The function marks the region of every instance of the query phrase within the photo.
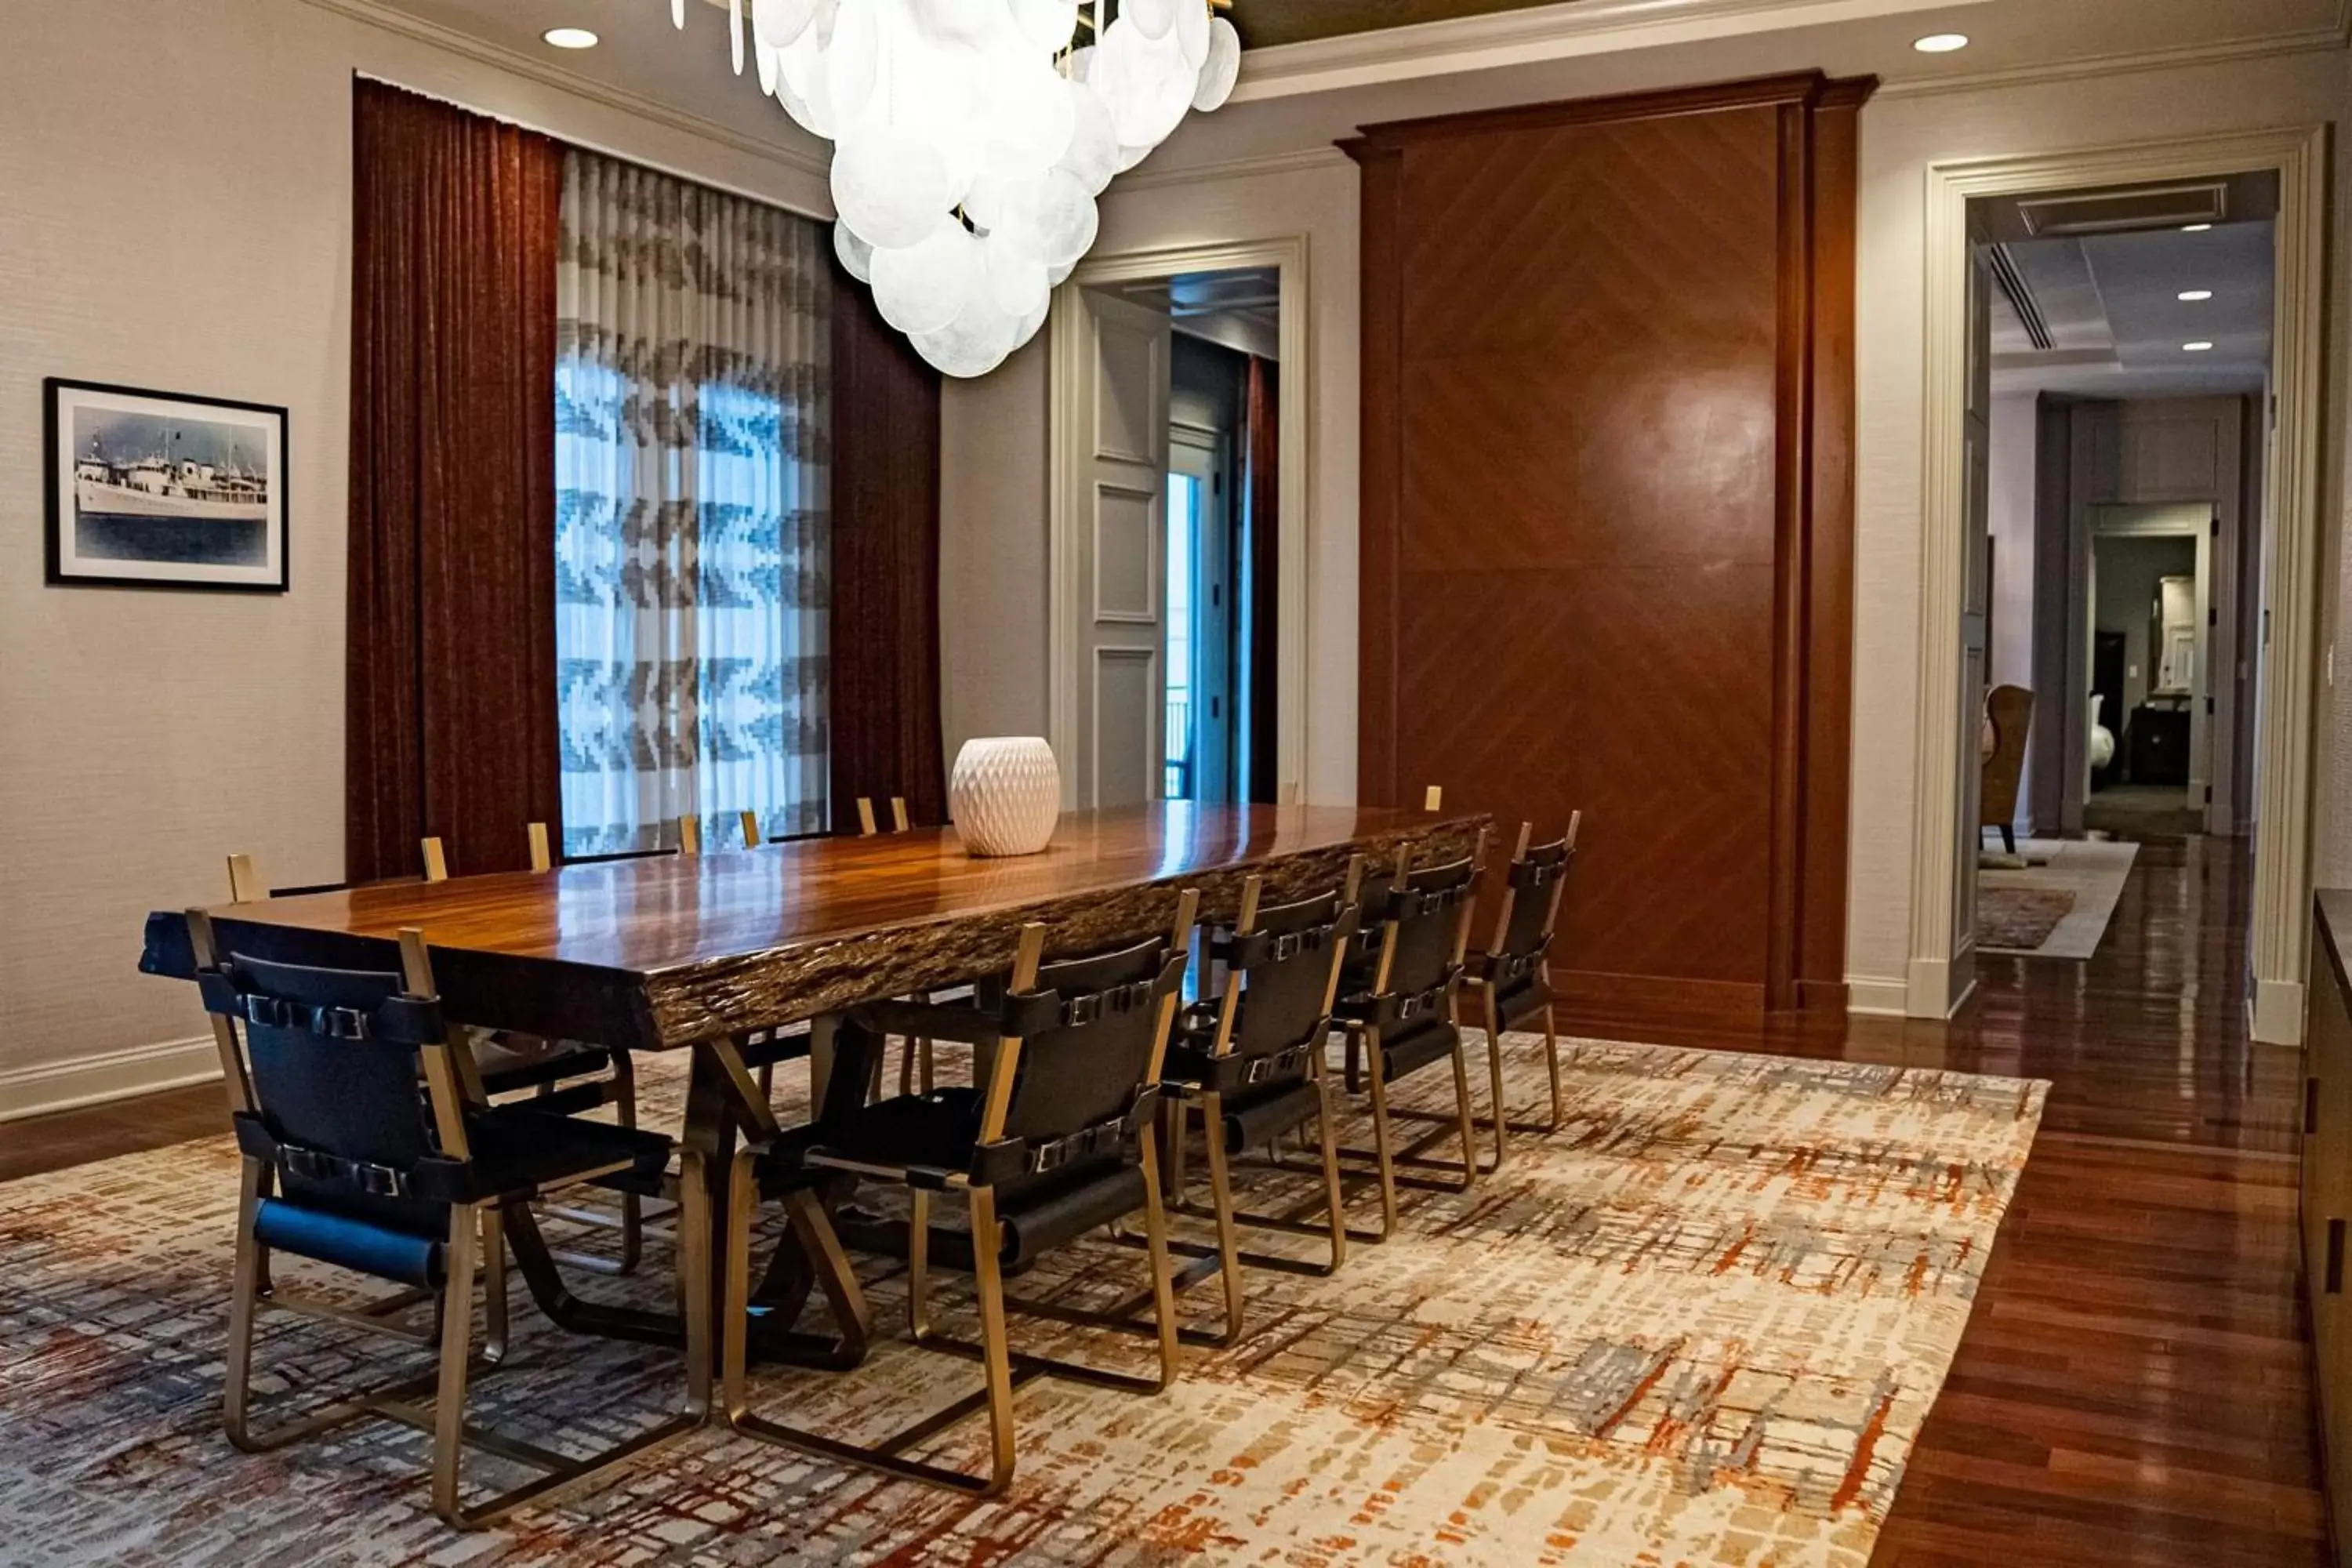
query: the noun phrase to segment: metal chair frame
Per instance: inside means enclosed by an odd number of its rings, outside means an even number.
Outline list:
[[[1171,1270],[1154,1140],[1146,1134],[1139,1141],[1158,1353],[1157,1373],[1139,1375],[1011,1350],[1007,1311],[1123,1330],[1132,1328],[1133,1308],[1092,1313],[1010,1297],[1003,1287],[996,1189],[961,1172],[949,1172],[936,1184],[943,1194],[961,1195],[967,1207],[982,1331],[978,1342],[940,1333],[929,1317],[929,1190],[910,1168],[812,1154],[813,1166],[905,1186],[912,1207],[908,1229],[908,1333],[912,1343],[981,1362],[983,1387],[873,1445],[860,1445],[786,1425],[751,1410],[746,1383],[749,1290],[749,1234],[761,1142],[748,1142],[736,1153],[730,1192],[721,1375],[723,1416],[734,1429],[758,1440],[975,1496],[998,1496],[1010,1485],[1015,1467],[1014,1389],[1041,1376],[1145,1394],[1160,1394],[1173,1381],[1181,1360]],[[1024,1037],[986,1031],[979,1009],[887,1002],[860,1011],[880,1028],[896,1020],[910,1034],[968,1035],[985,1063],[985,1090],[979,1132],[981,1145],[1002,1142],[1022,1058]],[[990,1461],[986,1473],[974,1473],[908,1457],[906,1451],[985,1409],[990,1422]],[[836,1244],[811,1250],[822,1283],[845,1333],[864,1334],[871,1318],[845,1258]],[[1024,926],[1008,984],[1013,994],[1034,990],[1043,956],[1045,928]],[[1145,1084],[1157,1085],[1181,991],[1172,989],[1160,1001]],[[1171,951],[1188,951],[1198,896],[1188,889],[1179,898]],[[814,1194],[798,1190],[786,1195],[789,1215],[814,1204]]]
[[[1370,1173],[1343,1171],[1343,1184],[1377,1179],[1381,1201],[1381,1226],[1370,1239],[1384,1240],[1395,1233],[1398,1186],[1448,1192],[1468,1191],[1480,1173],[1471,1108],[1466,1059],[1458,1025],[1459,991],[1475,900],[1467,894],[1461,899],[1451,960],[1444,982],[1447,1016],[1456,1034],[1449,1051],[1456,1098],[1455,1114],[1416,1141],[1398,1149],[1391,1123],[1398,1117],[1388,1105],[1385,1056],[1378,1026],[1369,1020],[1343,1017],[1338,1020],[1346,1042],[1346,1082],[1353,1092],[1366,1067],[1374,1128],[1374,1145],[1370,1150],[1344,1146],[1338,1151],[1340,1161],[1371,1164]],[[1375,1000],[1389,996],[1402,926],[1392,908],[1384,917],[1370,996]],[[1391,897],[1401,900],[1412,892],[1412,857],[1410,851],[1400,856]],[[1449,1138],[1459,1139],[1463,1155],[1459,1163],[1431,1158],[1425,1151]],[[1469,857],[1472,890],[1484,860],[1487,833],[1482,826]],[[1400,1166],[1454,1173],[1445,1179],[1402,1174]]]
[[[266,1162],[248,1154],[241,1162],[237,1239],[224,1379],[224,1426],[238,1449],[263,1453],[367,1416],[393,1420],[432,1436],[431,1485],[435,1511],[449,1524],[468,1531],[493,1524],[524,1505],[554,1500],[700,1426],[709,1408],[708,1215],[699,1179],[689,1181],[680,1242],[688,1382],[687,1398],[677,1415],[580,1459],[465,1421],[464,1405],[471,1378],[507,1365],[509,1343],[505,1244],[512,1238],[527,1269],[546,1265],[525,1200],[500,1197],[451,1205],[440,1291],[404,1290],[353,1310],[273,1289],[268,1280],[269,1250],[255,1234],[256,1214],[275,1173]],[[436,1369],[348,1397],[264,1430],[255,1426],[251,1382],[256,1325],[262,1310],[275,1308],[328,1319],[420,1345],[438,1343]],[[466,1109],[487,1104],[467,1088],[474,1074],[462,1034],[417,1047],[438,1143],[447,1159],[471,1158]],[[208,1013],[233,1114],[255,1113],[260,1107],[238,1031],[228,1016]],[[464,1500],[463,1455],[467,1446],[537,1469],[537,1479],[469,1504]],[[436,996],[423,932],[404,927],[398,939],[405,995],[420,1002]],[[200,909],[187,911],[192,950],[199,972],[215,969],[219,959],[209,919]],[[478,1358],[472,1349],[472,1297],[478,1270],[483,1286],[486,1335]],[[389,1314],[428,1300],[436,1304],[430,1331],[390,1321]],[[569,1176],[563,1187],[625,1168],[625,1162]],[[688,1151],[688,1173],[699,1177],[699,1156]]]

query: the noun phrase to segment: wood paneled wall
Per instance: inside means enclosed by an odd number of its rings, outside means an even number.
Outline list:
[[[1854,180],[1857,114],[1873,84],[1806,75],[1663,93],[1537,106],[1369,128],[1346,147],[1362,168],[1364,279],[1360,793],[1365,803],[1401,804],[1442,783],[1449,802],[1555,833],[1580,807],[1584,847],[1553,965],[1570,998],[1639,1011],[1752,1012],[1843,1004],[1852,626]]]

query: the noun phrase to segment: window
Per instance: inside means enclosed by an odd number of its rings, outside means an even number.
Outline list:
[[[1171,472],[1168,479],[1165,624],[1165,773],[1163,794],[1167,799],[1193,798],[1195,739],[1195,598],[1202,482],[1192,474]]]
[[[682,815],[727,821],[749,808],[768,834],[820,830],[828,816],[826,563],[830,277],[822,230],[808,220],[610,159],[567,153],[558,292],[556,429],[558,651],[565,854],[572,856],[672,846]]]

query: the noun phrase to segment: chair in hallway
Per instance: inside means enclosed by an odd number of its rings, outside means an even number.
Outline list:
[[[1264,878],[1247,879],[1233,928],[1214,933],[1207,945],[1211,969],[1223,968],[1215,995],[1184,1011],[1162,1076],[1170,1128],[1169,1181],[1172,1206],[1184,1213],[1202,1213],[1186,1200],[1186,1152],[1192,1112],[1199,1112],[1217,1241],[1213,1247],[1176,1241],[1174,1248],[1216,1264],[1223,1279],[1224,1322],[1215,1336],[1186,1330],[1186,1341],[1224,1346],[1239,1339],[1244,1306],[1240,1264],[1326,1277],[1343,1265],[1349,1238],[1332,1101],[1325,1079],[1326,1050],[1344,960],[1359,918],[1363,860],[1356,857],[1342,889],[1275,908],[1263,906]],[[1321,1192],[1278,1214],[1246,1212],[1236,1207],[1231,1172],[1234,1158],[1263,1146],[1278,1167],[1280,1142],[1313,1123],[1320,1156]],[[1321,1261],[1239,1249],[1236,1226],[1328,1237],[1328,1257]],[[1180,1290],[1194,1281],[1196,1265],[1177,1280]]]
[[[2035,697],[2031,690],[2012,684],[1995,687],[1985,698],[1984,741],[1980,745],[1981,771],[1979,828],[1998,827],[2007,854],[2016,855],[2014,823]]]
[[[995,1496],[1010,1485],[1015,1463],[1014,1386],[1044,1375],[1151,1394],[1165,1389],[1178,1370],[1178,1327],[1154,1140],[1160,1073],[1190,951],[1197,894],[1181,893],[1170,934],[1109,952],[1044,963],[1044,926],[1024,926],[1010,973],[975,988],[975,1001],[956,1005],[887,1002],[853,1010],[855,1026],[874,1034],[962,1039],[978,1048],[983,1083],[896,1096],[826,1117],[815,1125],[747,1144],[736,1156],[729,1218],[723,1363],[727,1417],[738,1431],[775,1444],[971,1494]],[[978,1358],[984,1368],[982,1390],[877,1443],[863,1445],[786,1426],[748,1408],[745,1377],[751,1215],[757,1197],[807,1204],[813,1184],[845,1173],[906,1189],[909,1333],[915,1343]],[[1045,1253],[1141,1211],[1151,1277],[1143,1295],[1098,1313],[1009,1297],[1002,1282]],[[1148,1305],[1159,1354],[1156,1373],[1136,1373],[1013,1352],[1006,1330],[1006,1310],[1124,1329]],[[943,1336],[929,1321],[929,1274],[934,1262],[973,1271],[982,1330],[977,1342]],[[977,1474],[908,1457],[906,1449],[985,1408],[991,1429],[989,1468]],[[837,1316],[863,1332],[864,1301],[845,1267],[828,1287]],[[932,1221],[933,1194],[960,1198],[968,1222],[961,1230]]]
[[[688,1376],[685,1406],[676,1415],[583,1458],[562,1454],[467,1423],[464,1409],[472,1376],[505,1363],[509,1346],[505,1249],[510,1238],[535,1284],[550,1266],[527,1207],[533,1200],[624,1171],[656,1176],[673,1152],[667,1138],[543,1111],[530,1100],[490,1107],[469,1086],[477,1079],[464,1033],[445,1026],[421,931],[399,931],[400,973],[362,972],[257,960],[220,952],[205,912],[186,914],[196,975],[229,1094],[242,1167],[224,1393],[224,1426],[238,1448],[265,1451],[366,1416],[389,1418],[431,1434],[433,1507],[454,1526],[487,1526],[523,1504],[549,1500],[699,1425],[708,1405],[707,1216],[698,1154],[686,1151],[688,1206],[681,1226]],[[305,1312],[439,1351],[435,1369],[258,1428],[252,1393],[257,1320],[266,1308]],[[361,1310],[311,1300],[268,1282],[269,1254],[283,1251],[402,1289]],[[533,1481],[468,1502],[461,1471],[467,1444],[541,1472]],[[488,1331],[478,1361],[472,1352],[472,1298],[480,1274]],[[437,1310],[430,1330],[397,1321],[394,1310],[432,1301]]]

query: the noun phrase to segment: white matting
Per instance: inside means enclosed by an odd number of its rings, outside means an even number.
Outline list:
[[[2020,857],[2049,863],[2022,869],[1980,869],[1979,888],[2065,889],[2075,892],[2075,904],[2037,950],[1983,948],[1981,952],[2075,960],[2090,959],[2103,938],[2137,854],[2137,845],[2125,842],[2029,838],[2018,840]]]

